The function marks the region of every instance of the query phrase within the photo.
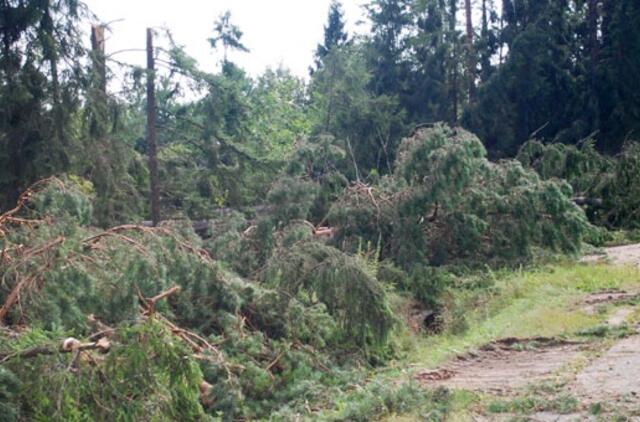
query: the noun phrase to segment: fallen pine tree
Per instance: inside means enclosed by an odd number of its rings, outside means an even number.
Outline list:
[[[369,343],[369,335],[356,332],[370,329],[349,320],[360,316],[347,313],[350,303],[334,304],[304,300],[305,292],[286,292],[284,286],[243,279],[211,257],[189,223],[168,225],[156,228],[126,224],[103,231],[90,226],[92,201],[85,187],[72,180],[51,179],[41,182],[22,196],[19,206],[0,217],[0,317],[0,376],[12,381],[10,391],[0,393],[0,406],[9,420],[39,419],[45,416],[50,420],[106,420],[123,419],[195,420],[218,416],[224,419],[265,417],[285,405],[305,411],[308,400],[331,400],[322,384],[335,376],[333,368],[347,356],[363,363],[386,344],[385,331],[390,329],[391,318],[377,335],[376,341]],[[356,262],[336,249],[331,255],[340,261],[326,261],[327,270],[351,261],[353,270],[365,273]],[[377,279],[368,275],[367,281],[377,293],[383,312],[389,312],[384,297],[386,291],[376,287]]]

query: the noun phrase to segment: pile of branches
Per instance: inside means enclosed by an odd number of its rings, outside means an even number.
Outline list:
[[[341,339],[348,345],[363,337],[381,342],[389,316],[385,315],[377,325],[351,326],[344,314],[351,304],[328,306],[281,289],[276,283],[255,283],[229,271],[229,264],[213,259],[187,221],[154,228],[127,224],[102,231],[90,226],[91,199],[74,180],[44,180],[22,196],[18,207],[1,216],[0,259],[0,376],[16,381],[10,393],[0,395],[0,408],[6,408],[19,419],[36,419],[42,415],[55,420],[82,419],[109,420],[123,414],[130,418],[158,415],[171,420],[204,420],[207,414],[235,418],[261,418],[287,404],[304,412],[314,394],[321,394],[321,387],[301,397],[299,388],[311,388],[333,374],[329,368],[337,363],[338,354],[334,349]],[[313,231],[304,221],[292,224],[275,236],[276,248],[288,247],[301,238],[313,237]],[[338,251],[325,264],[325,275],[347,262],[352,272],[358,274],[358,265]],[[385,306],[384,295],[371,278],[364,278],[372,297]],[[237,226],[242,240],[259,239],[260,229]],[[364,359],[365,351],[355,351]],[[300,371],[307,375],[293,376]]]
[[[390,258],[403,269],[409,270],[417,265],[439,266],[456,264],[471,265],[491,263],[495,265],[519,263],[530,260],[536,247],[565,252],[576,252],[590,227],[584,213],[572,201],[572,188],[565,182],[553,179],[543,180],[533,171],[524,168],[517,160],[506,160],[495,163],[489,161],[484,147],[477,137],[461,129],[453,129],[443,125],[436,125],[431,128],[420,129],[401,143],[393,175],[373,187],[355,185],[346,191],[333,208],[331,224],[337,231],[336,238],[354,245],[362,241],[379,242],[383,258]]]
[[[640,183],[640,142],[627,142],[619,156],[611,157],[601,154],[596,150],[594,141],[589,139],[577,145],[545,144],[536,140],[532,140],[523,145],[519,151],[518,158],[524,165],[535,170],[544,180],[563,179],[570,183],[574,190],[574,201],[584,207],[591,221],[595,224],[611,228],[635,229],[640,228],[640,196],[638,190]]]

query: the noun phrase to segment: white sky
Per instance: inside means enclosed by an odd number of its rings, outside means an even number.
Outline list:
[[[106,53],[127,49],[143,49],[145,45],[145,31],[147,27],[167,27],[171,30],[177,43],[185,46],[188,53],[198,60],[202,69],[212,71],[222,56],[222,48],[217,56],[206,41],[212,34],[214,22],[223,11],[230,10],[232,14],[232,22],[244,32],[242,41],[251,51],[247,53],[231,54],[230,59],[255,76],[261,73],[268,67],[274,67],[283,64],[297,76],[307,77],[308,67],[312,64],[314,47],[323,39],[323,27],[326,22],[330,0],[84,0],[90,9],[96,14],[101,22],[109,22],[124,19],[111,24],[112,33],[107,35]],[[366,0],[343,0],[348,32],[353,33],[358,30],[357,22],[364,18],[361,6]],[[142,65],[146,62],[144,52],[120,53],[114,58],[131,64]]]

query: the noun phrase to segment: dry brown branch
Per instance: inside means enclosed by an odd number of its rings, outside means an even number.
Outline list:
[[[64,183],[55,177],[48,177],[50,178],[43,179],[33,184],[22,193],[19,197],[16,206],[12,209],[0,215],[0,237],[4,237],[7,233],[1,228],[7,223],[34,225],[42,223],[42,220],[31,220],[14,217],[14,215],[21,211],[30,201],[34,193],[37,193],[40,188],[51,182],[57,182],[61,187],[64,192]]]
[[[162,227],[148,227],[140,225],[128,224],[126,225],[118,226],[83,240],[83,243],[92,247],[103,238],[116,235],[128,231],[136,231],[145,234],[164,235],[172,238],[180,248],[192,253],[207,263],[213,261],[206,250],[200,248],[196,248],[181,240],[169,229]],[[123,240],[125,240],[130,243],[135,241],[129,237]],[[138,244],[143,249],[142,245]]]
[[[16,283],[7,297],[0,311],[0,324],[2,324],[7,315],[14,305],[19,301],[21,292],[25,289],[33,285],[36,280],[41,277],[47,265],[45,264],[41,270],[36,272],[34,276],[23,278],[17,277]],[[20,256],[20,261],[17,265],[31,262],[34,257],[40,255],[54,247],[60,245],[64,242],[65,238],[60,236],[51,241],[32,249],[28,250]]]
[[[138,289],[138,295],[140,299],[143,309],[143,315],[150,317],[152,317],[155,313],[156,306],[157,302],[170,296],[179,293],[181,289],[179,286],[173,286],[173,287],[151,298],[144,298]]]

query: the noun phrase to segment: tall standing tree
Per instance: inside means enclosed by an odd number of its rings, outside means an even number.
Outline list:
[[[208,39],[212,48],[216,49],[220,43],[222,45],[224,54],[223,59],[224,64],[228,63],[228,55],[229,51],[249,52],[249,49],[243,44],[241,40],[243,33],[238,26],[234,25],[231,21],[231,11],[227,11],[220,15],[214,26],[214,36]]]
[[[550,138],[560,136],[563,141],[571,142],[588,135],[576,118],[576,104],[579,104],[577,71],[573,52],[576,48],[573,43],[576,23],[571,17],[567,1],[536,0],[511,2],[507,0],[504,5],[519,7],[505,9],[505,32],[510,36],[515,34],[513,40],[507,37],[508,55],[505,62],[479,92],[477,103],[466,110],[463,123],[481,136],[492,153],[502,155],[515,153],[521,144],[533,135]]]
[[[71,169],[75,157],[71,156],[76,134],[71,128],[74,116],[80,108],[85,51],[81,41],[79,23],[86,12],[84,4],[75,0],[26,1],[2,0],[0,4],[0,136],[0,209],[8,206],[14,202],[20,192],[36,179]]]
[[[399,95],[403,90],[404,81],[406,76],[404,56],[407,49],[407,36],[414,21],[410,10],[411,0],[374,0],[366,7],[372,27],[372,34],[370,43],[371,51],[369,59],[371,68],[373,72],[372,88],[376,95]]]
[[[599,145],[609,151],[618,151],[626,139],[640,136],[640,68],[640,2],[633,0],[602,1],[602,23],[601,27],[602,43],[597,53],[598,73],[597,87],[600,127],[600,134]]]
[[[409,58],[411,71],[409,75],[409,86],[406,93],[402,98],[403,105],[406,109],[411,122],[432,122],[449,120],[448,64],[447,21],[447,10],[444,0],[425,0],[413,2],[411,12],[416,20],[415,30],[408,40],[408,46],[413,53]]]
[[[345,29],[346,25],[342,5],[339,0],[332,0],[328,14],[327,22],[324,28],[324,41],[322,44],[318,44],[314,55],[315,61],[315,68],[310,69],[310,74],[322,68],[324,59],[333,49],[345,45],[348,41],[348,34]]]
[[[479,39],[477,43],[477,47],[480,64],[480,78],[481,82],[486,82],[493,73],[494,67],[491,60],[498,51],[498,37],[499,31],[494,27],[498,19],[494,0],[482,0],[481,5],[481,30]]]
[[[158,168],[157,147],[157,111],[155,85],[156,73],[153,40],[153,30],[149,27],[146,34],[147,64],[147,139],[148,157],[150,176],[150,203],[152,223],[155,227],[160,221],[160,205],[159,182]]]
[[[471,0],[465,0],[466,33],[467,61],[467,71],[468,93],[469,102],[473,102],[475,97],[476,85],[476,53],[474,43],[473,11],[471,4]]]
[[[458,122],[459,110],[460,89],[459,76],[459,34],[456,28],[457,24],[458,5],[456,0],[449,0],[447,42],[450,50],[448,58],[449,60],[448,66],[449,70],[449,91],[451,110],[450,123],[455,126]]]

